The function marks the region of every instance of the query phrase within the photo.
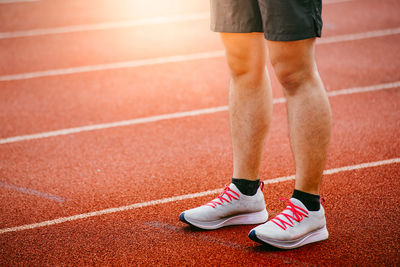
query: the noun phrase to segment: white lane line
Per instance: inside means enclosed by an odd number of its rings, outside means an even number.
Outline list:
[[[31,2],[37,2],[41,0],[0,0],[0,4],[18,3]]]
[[[210,15],[209,12],[200,12],[198,13],[186,14],[180,15],[151,17],[125,21],[108,22],[93,24],[74,25],[61,27],[45,28],[34,29],[22,31],[4,32],[0,32],[0,39],[4,39],[24,37],[28,37],[45,35],[69,33],[86,31],[103,30],[119,28],[134,27],[139,26],[161,24],[165,24],[179,22],[183,22],[200,20],[209,19]],[[27,2],[40,1],[38,0],[0,0],[0,3]],[[352,0],[325,0],[322,4],[333,4],[337,3],[348,2]]]
[[[165,114],[147,117],[128,120],[84,126],[64,129],[59,130],[27,135],[17,136],[0,139],[0,145],[5,144],[23,141],[59,136],[97,130],[141,124],[173,119],[196,116],[220,112],[228,110],[228,106],[218,106],[220,107],[215,107],[195,110],[189,111]],[[358,93],[362,93],[372,91],[376,91],[400,87],[400,81],[363,87],[350,88],[332,91],[327,93],[330,97],[342,95],[346,95]],[[274,104],[282,103],[286,102],[284,98],[278,98],[273,100]]]
[[[6,75],[0,76],[0,81],[8,81],[19,80],[43,77],[49,77],[53,76],[73,74],[97,71],[139,67],[147,66],[159,64],[172,63],[212,58],[223,57],[226,53],[222,50],[218,50],[216,51],[204,52],[191,54],[170,56],[164,57],[146,59],[111,63],[85,66],[60,69],[49,70],[17,74]],[[400,33],[400,27],[396,28],[360,33],[350,34],[328,37],[317,40],[317,44],[326,44],[358,40],[369,38],[379,37],[398,34]]]
[[[27,194],[33,195],[38,197],[43,198],[57,202],[65,202],[67,199],[45,192],[43,192],[33,189],[24,187],[20,187],[15,185],[3,182],[0,182],[0,187],[3,188]]]
[[[379,37],[391,35],[400,34],[400,27],[396,28],[393,28],[381,30],[364,32],[360,33],[341,35],[339,36],[325,37],[318,39],[317,40],[317,44],[326,44],[338,42],[351,41],[357,40],[364,39]]]
[[[200,13],[196,13],[183,15],[167,16],[152,17],[133,20],[113,22],[95,24],[91,24],[77,25],[61,27],[49,28],[35,29],[23,31],[4,32],[0,32],[0,39],[6,39],[24,37],[28,37],[45,35],[58,34],[78,32],[99,30],[103,30],[119,28],[133,27],[146,25],[165,24],[177,22],[186,22],[207,19],[210,17],[209,12],[204,12]]]
[[[145,202],[137,203],[125,206],[100,210],[76,215],[49,220],[37,223],[30,224],[7,228],[0,229],[0,235],[9,232],[15,232],[49,226],[59,224],[70,221],[74,221],[98,216],[141,208],[167,203],[196,198],[215,194],[219,193],[222,189],[215,189],[196,193],[183,195],[166,198]],[[331,169],[324,171],[324,175],[328,175],[348,171],[363,169],[367,168],[400,163],[400,158],[393,158],[393,159],[371,162]],[[271,179],[264,181],[265,184],[273,184],[290,180],[294,180],[296,176],[293,175]]]
[[[181,62],[194,60],[207,59],[224,56],[225,54],[223,50],[207,52],[200,53],[181,55],[171,56],[130,61],[86,66],[69,68],[61,69],[50,70],[35,72],[10,75],[0,76],[0,81],[9,81],[27,79],[33,78],[54,76],[80,73],[98,71],[117,69],[128,68],[140,67],[153,65],[160,64]]]

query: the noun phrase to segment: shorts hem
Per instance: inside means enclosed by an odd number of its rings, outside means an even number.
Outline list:
[[[307,34],[306,33],[296,34],[276,34],[264,33],[265,39],[271,41],[296,41],[319,37],[321,37],[318,33],[317,35],[314,31]]]
[[[313,32],[308,33],[304,33],[298,34],[300,33],[292,34],[285,34],[281,33],[275,34],[265,33],[261,30],[246,29],[240,28],[236,28],[224,29],[220,27],[210,27],[211,31],[215,32],[224,33],[263,33],[266,40],[273,41],[295,41],[308,39],[313,38],[318,38],[322,36],[317,33]]]
[[[210,30],[214,32],[231,33],[254,33],[252,32],[264,33],[262,27],[257,29],[258,28],[240,27],[241,26],[236,27],[232,27],[232,25],[231,25],[228,27],[221,26],[211,25]]]

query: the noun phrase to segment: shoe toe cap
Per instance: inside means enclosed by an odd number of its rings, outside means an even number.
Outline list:
[[[219,219],[218,213],[212,208],[210,207],[205,206],[201,206],[201,207],[194,208],[189,210],[187,210],[182,213],[186,221],[207,221]]]
[[[182,212],[179,217],[180,221],[185,222],[183,223],[188,223],[186,219],[185,218],[185,212]]]
[[[260,238],[275,239],[279,239],[281,238],[284,231],[282,231],[269,221],[270,222],[265,223],[254,228],[250,233],[253,232],[253,235],[257,236]]]
[[[251,230],[249,233],[248,237],[252,240],[256,242],[259,242],[259,240],[256,234],[256,231],[255,230]]]

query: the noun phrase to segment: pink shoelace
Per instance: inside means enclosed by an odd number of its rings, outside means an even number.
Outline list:
[[[287,208],[270,221],[274,222],[277,225],[284,230],[286,230],[288,226],[293,227],[294,225],[294,221],[300,222],[304,217],[308,217],[308,211],[299,207],[295,205],[288,199],[282,198],[281,201],[283,201],[286,205],[287,203]],[[285,211],[289,211],[286,214]],[[279,217],[283,217],[282,219]]]
[[[204,205],[206,206],[210,206],[214,208],[218,205],[222,205],[223,202],[229,202],[233,200],[233,199],[238,200],[240,197],[240,195],[236,192],[230,189],[227,185],[217,198]],[[263,190],[264,186],[264,182],[261,181],[260,184],[261,190]],[[229,198],[228,199],[226,198],[225,197],[225,196]]]
[[[229,202],[233,200],[234,199],[238,200],[240,197],[240,195],[236,192],[230,189],[229,186],[226,186],[223,191],[224,192],[221,192],[217,198],[204,205],[206,206],[210,206],[214,208],[218,205],[222,205],[223,202]],[[226,197],[228,198],[225,198]]]

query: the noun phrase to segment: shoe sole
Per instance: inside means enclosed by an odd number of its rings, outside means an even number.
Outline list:
[[[265,208],[264,210],[258,212],[242,214],[229,217],[213,221],[207,221],[207,222],[195,220],[186,217],[184,212],[180,214],[180,220],[183,222],[201,229],[212,230],[227,226],[234,225],[258,224],[265,223],[268,219],[268,213]]]
[[[329,234],[325,225],[323,228],[315,230],[315,231],[309,233],[303,237],[295,240],[286,241],[282,241],[269,239],[262,237],[258,237],[255,230],[252,230],[249,234],[249,238],[254,241],[263,244],[267,244],[283,249],[292,249],[300,247],[307,244],[324,240],[328,239],[329,235]]]

